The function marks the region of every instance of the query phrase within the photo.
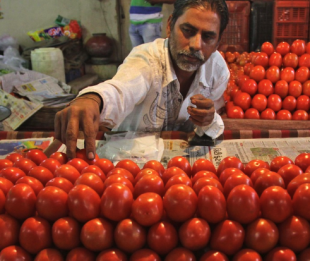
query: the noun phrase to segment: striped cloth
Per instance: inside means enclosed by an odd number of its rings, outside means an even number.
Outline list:
[[[161,13],[163,4],[158,4],[152,5],[146,1],[144,0],[131,0],[130,9],[129,14],[130,12],[130,22],[135,25],[139,24],[150,23],[160,23],[162,20],[163,14]]]

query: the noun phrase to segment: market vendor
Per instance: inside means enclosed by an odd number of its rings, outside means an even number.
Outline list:
[[[221,135],[224,129],[223,121],[217,111],[224,106],[223,94],[229,79],[229,71],[223,58],[217,50],[222,34],[228,22],[229,14],[225,0],[176,0],[173,13],[169,18],[167,26],[167,39],[157,39],[153,42],[144,44],[134,48],[122,64],[113,78],[97,85],[86,88],[80,92],[78,97],[70,103],[68,107],[57,113],[55,119],[55,137],[67,145],[67,154],[69,158],[75,157],[76,145],[79,130],[84,131],[86,151],[89,159],[93,159],[95,151],[95,139],[100,123],[114,131],[157,131],[174,130],[190,132],[194,130],[200,137],[204,134],[214,139]]]

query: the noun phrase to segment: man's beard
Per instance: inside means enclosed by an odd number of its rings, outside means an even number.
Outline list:
[[[194,51],[188,50],[190,51],[184,50],[177,50],[177,44],[175,38],[172,33],[169,39],[169,42],[170,52],[174,61],[179,68],[184,71],[191,72],[196,71],[205,61],[204,57],[201,51]],[[192,61],[192,62],[188,60],[183,56],[187,56],[198,59],[196,60],[198,61]]]

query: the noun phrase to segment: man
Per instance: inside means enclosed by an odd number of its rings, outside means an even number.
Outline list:
[[[158,38],[161,38],[162,30],[162,20],[163,16],[161,12],[162,10],[162,5],[165,3],[169,4],[173,4],[176,0],[131,0],[130,5],[130,19],[129,34],[131,41],[133,47],[137,46],[141,44],[151,42]]]
[[[135,131],[152,131],[171,130],[194,131],[201,136],[205,134],[213,138],[217,137],[223,132],[224,126],[222,118],[215,112],[224,106],[223,94],[229,78],[229,71],[224,60],[217,49],[222,34],[228,22],[228,9],[224,0],[176,0],[173,13],[168,20],[167,33],[168,39],[158,39],[151,43],[144,44],[134,48],[119,68],[117,73],[112,79],[91,87],[86,88],[79,93],[79,97],[72,101],[68,107],[56,114],[55,121],[55,136],[67,145],[67,154],[69,158],[75,157],[76,144],[79,128],[84,132],[86,152],[89,159],[93,159],[95,151],[95,140],[100,121],[105,126],[114,130]]]

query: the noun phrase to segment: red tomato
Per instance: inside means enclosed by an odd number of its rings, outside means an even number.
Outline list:
[[[300,56],[306,52],[306,44],[304,40],[296,39],[298,40],[293,41],[293,43],[292,43],[290,48],[291,52],[297,55],[298,56]]]
[[[5,204],[6,198],[4,193],[1,189],[0,191],[0,214],[4,213],[5,211]]]
[[[301,83],[302,83],[306,82],[309,78],[310,72],[308,68],[308,67],[303,66],[298,68],[295,75],[295,79]]]
[[[280,80],[276,82],[274,89],[274,93],[280,96],[281,98],[285,98],[288,94],[288,87],[289,89],[288,83],[284,80]]]
[[[201,257],[199,261],[227,261],[229,260],[227,256],[223,253],[219,251],[216,251],[210,250],[206,252],[205,252]]]
[[[225,157],[220,163],[217,170],[217,175],[220,176],[220,175],[224,169],[229,168],[237,168],[241,170],[242,172],[244,169],[243,163],[240,160],[240,159],[234,156],[227,156],[229,157]]]
[[[178,245],[178,235],[177,231],[173,225],[166,221],[161,221],[151,226],[148,231],[147,238],[147,243],[150,249],[154,250],[157,254],[161,255],[165,255],[167,254]]]
[[[276,52],[281,54],[283,56],[289,52],[290,50],[290,45],[286,42],[282,42],[278,44],[276,48]]]
[[[131,190],[127,186],[118,183],[114,183],[107,187],[103,194],[101,198],[101,205],[100,203],[101,211],[101,215],[111,220],[115,221],[119,221],[126,218],[130,217],[133,200],[133,196]]]
[[[310,241],[310,226],[308,222],[304,218],[295,216],[291,216],[280,224],[279,223],[278,229],[279,227],[279,242],[281,246],[287,247],[293,251],[295,252],[299,252],[303,250],[309,245]]]
[[[136,251],[131,255],[129,261],[161,261],[161,259],[158,254],[154,251],[150,249],[144,248]]]
[[[238,106],[233,106],[230,108],[228,108],[227,113],[228,118],[241,119],[245,118],[244,117],[244,114],[243,109]]]
[[[142,177],[145,175],[153,175],[151,174],[158,175],[160,178],[161,176],[156,170],[149,168],[143,168],[143,169],[139,171],[139,172],[136,176],[134,182],[135,185],[140,179]],[[185,174],[184,172],[184,176],[188,176]]]
[[[292,120],[303,120],[305,121],[309,119],[309,117],[308,113],[304,110],[296,110],[293,114],[292,116]]]
[[[16,167],[8,167],[1,170],[0,171],[0,177],[2,177],[10,181],[11,181],[14,185],[16,181],[22,177],[26,176],[25,172],[22,170]]]
[[[162,179],[165,185],[169,179],[173,176],[179,174],[183,174],[187,176],[187,174],[183,171],[185,170],[183,170],[178,167],[171,167],[167,168],[164,172],[162,176]]]
[[[167,168],[173,167],[177,167],[181,169],[190,177],[191,177],[192,169],[191,171],[191,166],[187,158],[181,156],[178,156],[174,157],[168,161]]]
[[[272,109],[269,108],[265,109],[265,110],[261,112],[261,119],[274,120],[275,118],[275,113]]]
[[[254,186],[254,188],[258,195],[261,195],[266,188],[273,186],[281,186],[279,187],[285,188],[285,184],[283,178],[278,173],[271,171],[270,172],[260,175],[256,180]]]
[[[289,84],[288,94],[291,96],[295,97],[296,98],[300,96],[302,92],[302,84],[298,81],[294,81],[296,80],[292,81]]]
[[[292,203],[290,195],[288,194],[286,190],[281,187],[277,186],[271,186],[273,187],[266,188],[263,192],[260,197],[261,213],[262,217],[270,220],[276,223],[280,223],[282,222],[292,214]]]
[[[48,260],[55,261],[64,261],[64,259],[61,253],[56,249],[50,248],[48,249],[44,249],[39,252],[36,256],[34,260],[35,261],[50,261]]]
[[[272,94],[273,94],[274,90],[272,82],[268,79],[264,79],[260,81],[258,85],[258,93],[260,94],[264,94],[262,95],[268,96]]]
[[[99,216],[100,210],[100,198],[96,191],[95,191],[91,188],[85,185],[82,184],[74,186],[75,187],[69,191],[68,195],[68,203],[69,211],[70,215],[76,219],[81,222],[86,222],[90,220]]]
[[[310,153],[305,152],[300,154],[294,159],[296,160],[293,162],[305,172],[308,167],[309,165],[310,167]]]
[[[266,173],[270,172],[269,167],[268,165],[268,169],[266,168],[259,168],[253,171],[251,175],[250,174],[250,178],[253,184],[255,184],[256,181],[258,177],[265,173]]]
[[[272,44],[273,43],[268,42],[264,42],[261,46],[261,51],[265,53],[269,56],[273,54],[274,52],[274,48]]]
[[[155,160],[151,160],[147,162],[146,162],[143,167],[143,169],[149,168],[154,170],[161,176],[162,176],[165,170],[164,166],[159,161]]]
[[[310,101],[309,96],[305,95],[300,95],[297,99],[297,104],[296,109],[299,110],[309,111],[310,107]]]
[[[185,261],[195,261],[196,259],[195,255],[189,250],[185,248],[179,247],[174,249],[166,255],[165,260],[166,261],[184,260]]]
[[[88,186],[98,193],[99,196],[101,197],[103,193],[104,189],[104,184],[101,178],[97,175],[93,173],[84,173],[75,181],[74,186],[75,186],[79,184],[83,184]]]
[[[9,180],[3,177],[0,177],[0,188],[3,192],[5,196],[6,196],[9,190],[14,184]]]
[[[68,180],[64,178],[60,177],[57,177],[50,180],[46,183],[45,187],[50,186],[54,186],[59,188],[63,190],[67,193],[73,188],[73,184]]]
[[[266,53],[262,52],[259,52],[253,57],[252,62],[255,66],[259,65],[265,68],[268,67],[269,59],[268,55]]]
[[[40,163],[40,166],[44,167],[50,170],[52,173],[53,174],[55,173],[56,169],[60,167],[61,165],[61,163],[57,160],[52,158],[48,158],[44,160]]]
[[[220,251],[227,255],[233,255],[239,251],[242,247],[245,235],[245,232],[243,228],[238,222],[229,220],[224,220],[216,225],[211,235],[211,239],[210,244],[211,248],[214,250]]]
[[[274,222],[271,221],[267,219],[259,218],[247,225],[245,239],[245,245],[249,248],[254,250],[260,253],[260,254],[264,254],[273,249],[276,245],[278,241],[279,237],[279,232],[277,227]]]
[[[0,159],[0,170],[8,167],[13,167],[13,162],[7,159]]]
[[[112,175],[105,180],[104,185],[104,190],[112,184],[115,183],[119,183],[123,184],[128,187],[131,191],[132,193],[134,190],[134,188],[132,184],[128,179],[123,176],[119,174],[114,174],[116,175]]]
[[[253,98],[251,102],[252,107],[256,109],[257,111],[261,112],[266,109],[267,105],[267,99],[265,95],[261,94],[256,94]],[[258,115],[259,117],[259,112]],[[246,114],[245,115],[246,117]]]
[[[282,100],[280,96],[276,94],[272,94],[268,97],[267,102],[267,107],[271,109],[276,112],[280,110],[281,110],[282,106]]]
[[[253,187],[252,181],[251,180],[247,175],[243,174],[231,174],[227,179],[224,185],[224,196],[227,198],[232,189],[237,186],[243,184],[248,185],[252,187]]]
[[[53,223],[52,230],[51,229],[52,235],[52,239],[55,246],[59,249],[66,250],[70,250],[75,248],[79,246],[81,242],[80,241],[80,236],[81,226],[78,221],[73,218],[69,217],[62,217],[64,218],[60,218]]]
[[[196,210],[197,204],[197,200],[198,200],[197,196],[192,188],[188,186],[180,184],[178,184],[170,187],[166,192],[163,199],[163,204],[167,215],[171,220],[179,222],[183,222],[188,219],[194,216]],[[186,209],[186,211],[183,210]]]
[[[65,164],[73,166],[74,168],[78,170],[79,173],[81,173],[81,171],[86,167],[90,165],[84,160],[80,158],[75,158],[70,160]]]
[[[287,96],[283,101],[282,106],[283,110],[286,110],[291,112],[294,111],[297,105],[297,101],[295,97],[291,96]]]
[[[54,176],[52,172],[48,169],[44,167],[40,166],[36,166],[30,170],[28,174],[28,176],[30,176],[37,179],[38,180],[45,186],[48,181],[54,178]]]
[[[66,258],[66,261],[77,261],[81,260],[86,261],[95,261],[96,257],[95,253],[85,248],[79,247],[73,249],[67,254]],[[102,260],[101,258],[103,255],[101,252],[98,257],[98,260]],[[122,255],[126,257],[123,253]],[[124,261],[127,259],[123,259]],[[111,251],[112,253],[112,250],[108,250]],[[119,249],[118,252],[120,252]]]
[[[220,222],[225,219],[226,215],[226,202],[225,198],[223,194],[218,188],[211,186],[205,186],[205,187],[201,189],[198,195],[197,210],[197,214],[208,222],[214,224]]]
[[[23,157],[24,156],[19,153],[11,153],[4,158],[11,161],[14,163],[20,159],[23,158]]]
[[[302,184],[306,183],[310,183],[310,173],[305,173],[297,176],[293,179],[291,181],[288,185],[287,187],[287,191],[292,198],[297,188]]]
[[[216,173],[216,169],[213,163],[207,159],[199,158],[201,159],[197,159],[193,164],[192,169],[192,174],[194,177],[196,173],[200,171],[209,171],[214,173],[215,175]]]
[[[203,219],[199,218],[193,218],[183,223],[179,229],[179,238],[183,247],[193,251],[201,249],[205,247],[208,243],[211,235],[211,231],[209,226],[207,222]]]
[[[114,239],[116,244],[118,248],[128,253],[132,253],[138,250],[139,249],[143,248],[146,242],[146,232],[145,228],[133,220],[131,219],[125,219],[121,221],[120,221],[117,225],[114,232]]]
[[[283,66],[286,67],[291,67],[295,69],[298,65],[298,55],[297,55],[294,53],[287,53],[283,58]]]
[[[245,261],[249,260],[254,261],[262,261],[262,259],[260,255],[255,251],[251,249],[243,249],[241,250],[235,254],[232,260],[233,261]]]
[[[94,163],[94,165],[98,166],[104,173],[105,174],[106,174],[114,168],[114,167],[113,163],[109,160],[104,158],[100,159],[97,159]]]
[[[30,217],[25,220],[21,226],[19,236],[19,242],[22,248],[26,250],[28,252],[32,254],[36,254],[42,250],[51,247],[52,244],[51,227],[48,221],[40,217]]]
[[[57,160],[62,164],[66,164],[68,161],[67,155],[65,153],[61,152],[55,152],[48,158],[52,158]]]
[[[238,185],[232,189],[227,198],[227,208],[228,218],[236,221],[242,224],[247,224],[255,220],[259,216],[260,208],[259,202],[259,198],[257,194],[253,188],[247,185]]]
[[[291,159],[286,156],[278,156],[274,158],[273,158],[270,163],[270,170],[275,172],[279,172],[277,171],[282,167],[287,164],[292,164],[294,163]]]
[[[260,65],[257,65],[253,67],[250,72],[250,75],[249,75],[251,79],[253,79],[258,82],[265,78],[265,69],[264,67]]]
[[[162,179],[157,175],[151,174],[153,175],[145,175],[139,179],[135,185],[133,193],[134,198],[136,198],[140,195],[147,192],[153,192],[158,194],[161,196],[163,196],[165,191],[164,187],[164,183]]]
[[[287,164],[283,166],[278,170],[278,174],[282,177],[285,184],[285,188],[286,188],[290,181],[296,177],[297,176],[303,174],[303,170],[301,168],[294,164]]]
[[[113,227],[111,223],[102,218],[96,218],[89,221],[84,224],[81,230],[80,237],[80,239],[85,248],[92,251],[102,251],[112,247],[113,243]]]
[[[32,160],[36,165],[40,165],[43,160],[47,159],[47,157],[42,150],[38,149],[29,149],[26,153],[25,158]]]
[[[86,149],[84,148],[82,149],[77,149],[76,152],[76,158],[82,159],[84,161],[88,164],[91,165],[95,163],[97,159],[98,161],[99,157],[96,153],[95,156],[96,157],[92,160],[89,160],[86,154]]]
[[[31,160],[26,158],[22,158],[14,163],[14,167],[21,169],[27,176],[28,174],[28,173],[33,167],[37,166],[36,163],[35,163]]]
[[[244,174],[244,172],[237,168],[233,168],[233,167],[231,168],[227,168],[222,171],[219,178],[220,183],[224,186],[227,179],[227,178],[233,174]]]
[[[304,67],[302,66],[309,68],[310,64],[310,54],[308,53],[304,54],[299,57],[298,63],[299,67]]]
[[[244,67],[244,74],[248,76],[249,75],[251,70],[254,66],[252,63],[246,63]]]
[[[289,83],[290,82],[294,80],[295,78],[295,72],[294,68],[290,67],[285,67],[287,68],[282,69],[280,73],[280,79],[283,80],[284,80]]]
[[[192,184],[194,185],[198,179],[202,178],[203,177],[213,178],[219,180],[219,179],[215,173],[217,172],[211,172],[206,170],[202,170],[200,171],[199,171],[195,174],[194,175],[192,178]]]
[[[196,195],[198,195],[201,189],[206,186],[212,186],[217,187],[223,194],[223,187],[219,180],[213,178],[203,177],[199,179],[198,179],[194,185],[193,188],[194,192],[195,190]]]
[[[68,198],[68,194],[60,188],[52,186],[47,186],[38,193],[36,204],[36,209],[39,215],[49,221],[54,221],[62,217],[64,217],[68,215],[68,207],[67,202]],[[54,210],[57,209],[57,211]]]
[[[27,184],[20,183],[22,184],[13,185],[15,186],[11,187],[6,196],[5,208],[8,214],[18,219],[25,219],[29,217],[34,215],[35,211],[36,197],[35,193],[31,187]]]
[[[30,185],[31,187],[34,191],[37,196],[38,194],[43,188],[43,184],[38,180],[37,179],[30,176],[24,176],[17,180],[15,184],[25,183],[26,184]]]
[[[192,183],[191,179],[187,176],[185,176],[182,174],[178,175],[175,175],[169,179],[165,185],[164,189],[165,193],[172,185],[181,184],[188,185],[186,186],[192,187]]]
[[[150,226],[158,222],[159,222],[163,215],[163,201],[160,195],[157,194],[152,192],[146,192],[148,193],[144,193],[137,197],[137,199],[133,202],[132,207],[131,215],[133,219],[143,226]]]
[[[86,167],[81,171],[81,174],[90,173],[96,174],[96,175],[100,177],[103,182],[106,180],[106,177],[104,173],[98,166],[94,165],[90,165]]]
[[[264,168],[269,169],[269,163],[262,160],[257,159],[253,159],[255,160],[252,160],[246,164],[244,169],[244,173],[250,177],[251,177],[252,172],[259,168]]]
[[[280,81],[280,70],[278,66],[272,66],[268,68],[266,72],[266,77],[270,83],[276,83],[279,79]],[[262,81],[264,81],[263,79]],[[270,89],[270,87],[268,88]],[[268,91],[270,92],[270,90]]]
[[[0,260],[3,261],[31,261],[33,260],[31,256],[22,248],[18,246],[12,245],[13,246],[9,246],[3,249],[0,254]]]
[[[96,261],[104,261],[109,260],[114,261],[127,261],[127,257],[121,250],[117,249],[108,249],[110,250],[105,250],[99,253],[99,254],[96,259]],[[82,260],[84,261],[84,259]],[[77,259],[76,261],[78,261]]]
[[[247,109],[245,113],[245,117],[243,118],[248,119],[260,119],[260,115],[258,110],[255,108],[251,108]],[[253,105],[251,106],[255,107]],[[253,103],[253,99],[252,102]],[[266,100],[267,102],[267,99]]]
[[[310,249],[309,247],[303,250],[303,251],[299,253],[297,260],[300,261],[309,261],[310,259]]]
[[[234,99],[234,103],[235,105],[240,107],[241,109],[246,110],[249,108],[250,108],[251,102],[251,98],[250,94],[249,94],[245,92],[241,92],[235,96]]]
[[[0,246],[0,250],[11,245],[14,245],[18,243],[18,238],[20,227],[20,225],[18,221],[14,218],[7,214],[1,214],[0,217],[0,239],[1,237]]]
[[[128,170],[121,168],[113,168],[112,170],[107,173],[106,177],[109,178],[110,176],[118,174],[121,175],[126,178],[133,184],[134,182],[134,178],[133,174],[131,174]]]
[[[258,86],[257,87],[257,83],[256,81],[252,79],[249,79],[245,81],[240,89],[243,92],[245,92],[252,96],[256,94]]]
[[[133,161],[129,159],[125,159],[120,161],[116,164],[116,166],[114,167],[118,168],[122,168],[127,170],[134,176],[132,177],[136,177],[136,176],[140,170],[140,167]]]
[[[309,183],[305,183],[305,184],[300,185],[296,190],[293,197],[292,202],[293,204],[294,214],[304,218],[308,220],[310,220],[310,207],[308,203],[310,198],[310,188]]]
[[[280,68],[282,65],[282,57],[280,53],[276,53],[276,52],[272,54],[269,58],[269,64],[270,68],[272,66],[276,66]]]
[[[55,173],[55,177],[60,177],[64,178],[68,180],[73,184],[80,175],[80,173],[76,168],[71,165],[67,164],[63,164],[57,169],[56,169]]]

